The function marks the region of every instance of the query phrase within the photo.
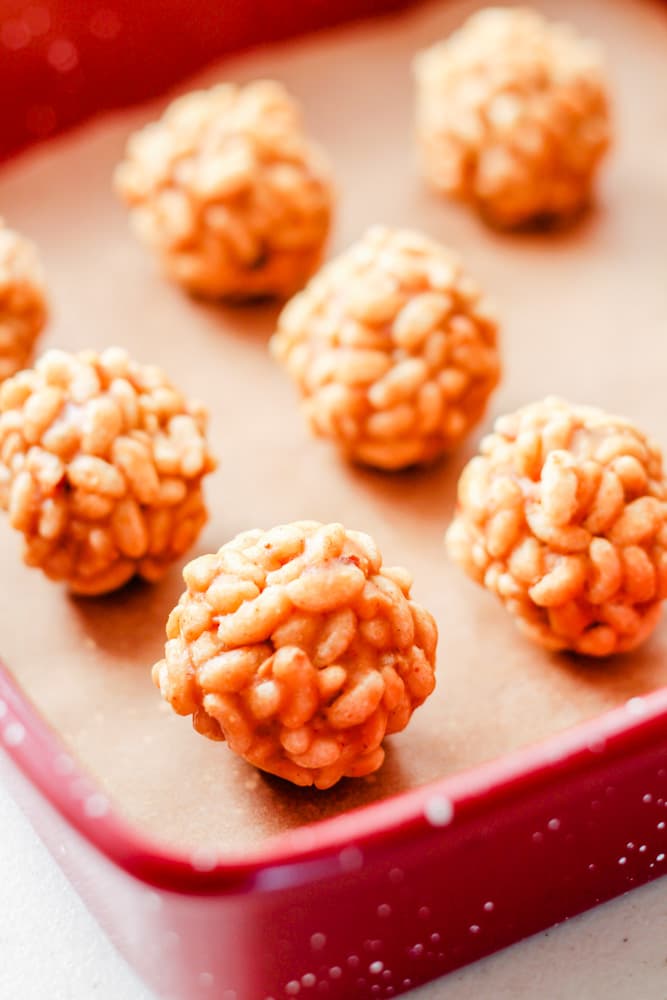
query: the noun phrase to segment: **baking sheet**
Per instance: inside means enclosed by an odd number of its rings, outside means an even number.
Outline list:
[[[240,530],[306,518],[337,520],[375,535],[388,564],[405,564],[415,575],[414,595],[435,614],[440,630],[437,691],[404,732],[387,741],[387,760],[379,774],[322,792],[296,789],[252,769],[221,745],[204,740],[163,704],[150,679],[150,666],[161,656],[166,616],[183,588],[178,567],[154,587],[138,583],[104,599],[76,599],[20,562],[20,538],[0,521],[0,653],[30,697],[126,816],[161,841],[188,848],[241,849],[279,831],[336,813],[461,770],[551,734],[667,682],[667,620],[639,653],[597,664],[540,651],[521,637],[500,605],[448,563],[440,541],[453,510],[457,477],[495,415],[552,392],[632,416],[667,449],[665,387],[667,348],[667,9],[657,4],[596,0],[586,5],[554,1],[535,5],[601,39],[607,48],[615,101],[617,142],[603,172],[597,207],[567,232],[511,236],[493,233],[464,208],[441,202],[424,188],[415,170],[410,59],[416,50],[450,31],[475,7],[469,3],[428,4],[401,15],[229,60],[192,81],[192,86],[271,75],[284,81],[303,103],[309,130],[331,153],[339,189],[339,205],[330,253],[340,251],[374,222],[417,227],[460,250],[471,271],[494,299],[502,320],[503,382],[481,427],[462,450],[429,470],[386,475],[345,465],[327,443],[310,440],[290,384],[265,350],[277,314],[275,307],[227,308],[193,302],[159,276],[150,257],[129,233],[126,215],[110,191],[110,178],[129,131],[157,115],[166,101],[100,120],[19,159],[0,174],[0,213],[39,244],[51,290],[54,318],[40,345],[77,349],[122,344],[141,362],[159,362],[187,392],[206,401],[211,411],[211,439],[221,467],[206,483],[211,518],[192,555],[214,550]]]

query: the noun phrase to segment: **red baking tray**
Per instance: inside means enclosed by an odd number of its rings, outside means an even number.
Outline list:
[[[4,747],[20,771],[7,771],[10,786],[48,845],[59,850],[58,859],[111,938],[161,997],[188,1000],[212,995],[230,1000],[261,1000],[317,993],[339,998],[392,996],[476,959],[661,875],[665,870],[667,799],[667,691],[660,690],[534,747],[466,773],[317,824],[281,834],[260,851],[215,862],[210,856],[168,856],[116,818],[105,798],[81,772],[3,668],[0,672],[0,732]]]
[[[2,776],[114,942],[162,998],[248,1000],[317,995],[342,998],[391,997],[661,875],[667,868],[667,689],[630,699],[626,705],[537,745],[475,769],[313,825],[283,833],[243,856],[176,855],[146,840],[116,815],[106,798],[77,765],[4,668],[0,667],[0,764]],[[212,4],[202,0],[134,3],[118,0],[101,7],[62,1],[42,5],[0,2],[0,92],[12,98],[4,104],[1,153],[6,156],[99,110],[153,95],[209,58],[240,47],[401,5],[380,0],[322,0]]]

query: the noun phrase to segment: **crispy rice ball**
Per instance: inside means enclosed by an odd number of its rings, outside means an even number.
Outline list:
[[[187,588],[168,619],[165,658],[153,667],[153,680],[178,714],[192,715],[195,729],[212,740],[226,740],[232,750],[257,767],[302,786],[330,787],[343,777],[364,776],[378,769],[384,760],[383,737],[404,729],[414,711],[433,691],[437,629],[431,614],[410,599],[411,576],[402,568],[383,568],[381,555],[369,535],[344,529],[342,525],[302,521],[265,531],[255,530],[240,534],[216,553],[195,559],[182,571]]]
[[[466,467],[459,482],[457,514],[445,538],[450,555],[472,578],[498,595],[523,631],[545,648],[565,649],[600,657],[634,648],[652,632],[660,616],[662,600],[667,596],[667,492],[659,449],[631,421],[550,397],[497,420],[493,433],[482,441],[480,452]]]
[[[125,159],[115,173],[115,188],[130,208],[130,219],[137,236],[157,252],[166,274],[191,292],[205,296],[242,300],[268,296],[287,297],[303,285],[318,263],[330,224],[333,196],[329,169],[321,151],[304,136],[299,108],[280,83],[261,80],[242,87],[231,84],[218,85],[207,91],[195,91],[171,103],[160,120],[147,126],[129,138]]]
[[[201,478],[216,466],[205,441],[206,414],[201,406],[187,402],[157,367],[135,364],[122,349],[111,348],[98,355],[91,351],[74,354],[51,350],[39,359],[34,369],[24,370],[0,386],[0,506],[8,511],[11,525],[25,535],[25,562],[42,569],[51,579],[65,580],[74,593],[99,594],[117,589],[135,575],[155,581],[193,542],[208,517],[201,492]]]
[[[273,353],[284,365],[299,387],[307,420],[315,434],[332,439],[348,457],[364,464],[390,470],[428,462],[457,446],[483,414],[488,397],[499,380],[500,368],[496,340],[496,323],[480,293],[453,253],[419,233],[376,226],[368,230],[362,240],[327,266],[283,309],[272,344]]]
[[[525,8],[488,8],[475,14],[449,38],[420,53],[415,62],[417,85],[417,132],[425,176],[437,191],[475,204],[490,222],[501,227],[515,227],[542,221],[557,221],[576,214],[588,201],[598,163],[609,145],[611,132],[606,81],[598,46],[579,37],[569,25],[547,22],[539,13]]]
[[[46,294],[41,266],[34,245],[5,225],[0,218],[0,382],[14,374],[28,363],[35,342],[45,324],[47,316]]]

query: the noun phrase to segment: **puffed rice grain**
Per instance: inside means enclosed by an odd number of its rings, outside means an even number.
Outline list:
[[[24,370],[0,385],[0,506],[8,511],[11,525],[25,535],[25,562],[41,568],[52,579],[65,580],[73,592],[97,595],[118,588],[135,575],[154,581],[193,543],[207,518],[201,487],[202,478],[216,467],[205,441],[206,411],[198,404],[188,402],[156,367],[135,364],[122,349],[110,348],[99,355],[91,351],[74,354],[53,350],[43,355],[32,369]]]
[[[286,298],[303,285],[318,263],[330,225],[333,197],[329,168],[321,151],[304,135],[298,106],[281,85],[272,81],[257,81],[242,87],[229,83],[185,95],[172,103],[159,121],[148,125],[130,138],[125,157],[115,173],[115,189],[130,208],[130,221],[137,235],[156,252],[167,275],[194,294],[240,300],[268,296]]]
[[[402,568],[384,568],[375,542],[365,533],[344,530],[343,525],[301,521],[264,531],[247,531],[221,547],[217,554],[198,557],[182,571],[187,588],[168,618],[165,658],[153,666],[153,681],[178,714],[193,716],[194,729],[211,739],[226,740],[232,750],[257,767],[299,785],[328,789],[343,777],[363,776],[377,770],[384,760],[383,737],[401,730],[433,689],[437,628],[431,614],[410,599],[411,576]]]
[[[396,469],[432,460],[456,447],[481,417],[500,374],[496,321],[475,285],[454,254],[420,233],[375,226],[354,247],[326,266],[283,308],[270,348],[297,384],[309,424],[315,434],[332,439],[346,456],[361,463],[385,469]]]
[[[566,219],[579,211],[589,200],[597,168],[611,141],[609,101],[601,56],[596,44],[579,37],[569,25],[548,22],[538,13],[526,8],[489,8],[476,13],[450,37],[419,54],[415,62],[417,85],[417,132],[424,174],[435,190],[474,204],[490,222],[501,227],[515,227],[536,222]]]
[[[36,340],[46,323],[47,313],[46,294],[42,269],[35,247],[23,237],[6,226],[0,218],[0,382],[16,373],[28,363]]]
[[[457,513],[445,537],[449,554],[476,581],[498,595],[523,631],[545,648],[603,656],[632,649],[644,641],[656,626],[667,591],[667,491],[659,448],[630,421],[550,397],[497,420],[494,431],[481,442],[480,454],[467,465],[459,481]]]

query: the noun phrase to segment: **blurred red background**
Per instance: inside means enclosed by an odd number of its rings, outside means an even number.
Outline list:
[[[217,56],[243,48],[406,5],[407,0],[203,0],[36,0],[0,0],[0,159],[76,123],[96,111],[148,98]]]

